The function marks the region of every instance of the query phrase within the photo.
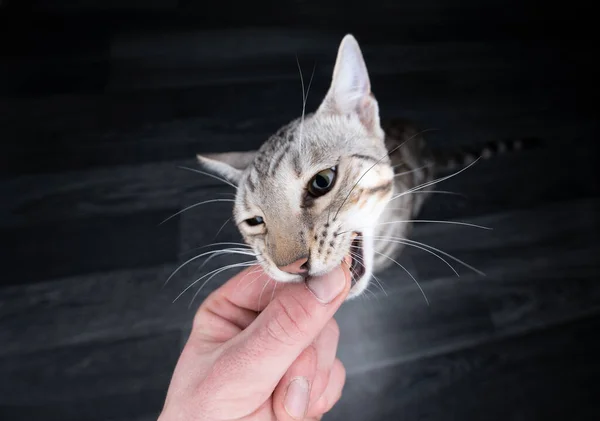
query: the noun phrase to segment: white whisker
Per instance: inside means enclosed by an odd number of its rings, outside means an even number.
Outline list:
[[[424,183],[399,194],[391,198],[390,201],[394,200],[402,196],[424,188],[428,187],[437,183],[440,183],[461,173],[469,168],[475,164],[481,158],[479,157],[468,165],[452,174]]]
[[[208,200],[191,205],[163,220],[159,225],[161,225],[178,215],[188,210],[201,205],[216,202],[235,202],[235,200],[231,199],[210,199],[212,200]]]
[[[208,255],[221,252],[224,250],[212,250],[193,257],[189,259],[178,267],[172,273],[167,279],[164,284],[163,287],[172,279],[175,274],[179,272],[182,268],[193,261]],[[243,253],[236,253],[238,254],[242,254]]]
[[[237,283],[235,288],[234,289],[233,295],[235,295],[241,283],[247,276],[261,271],[262,269],[263,268],[259,266],[258,268],[251,271],[247,273],[243,276],[240,279]],[[251,281],[247,287],[257,280],[257,278],[259,278],[263,276],[264,274],[263,272],[263,275],[259,276],[252,281]]]
[[[384,159],[404,145],[407,142],[411,140],[417,136],[426,132],[434,130],[436,129],[425,129],[415,134],[408,139],[403,142],[389,151],[364,172],[351,189],[334,215],[334,220],[354,189],[366,174],[377,165]]]
[[[257,310],[256,311],[257,313],[260,312],[260,305],[262,300],[262,296],[266,288],[271,281],[271,280],[272,279],[268,278],[259,295],[257,306]]]
[[[404,220],[388,221],[380,223],[374,225],[359,227],[361,228],[365,228],[377,226],[388,225],[399,223],[435,223],[455,225],[466,226],[471,227],[488,230],[493,230],[493,228],[483,226],[475,224],[465,222],[457,221],[433,220],[414,220]],[[338,232],[336,236],[357,230],[355,229]]]
[[[476,273],[482,276],[486,276],[485,273],[484,273],[470,265],[455,257],[445,252],[430,245],[420,242],[414,240],[404,239],[402,240],[404,241],[422,246],[433,250],[449,258],[466,267],[470,269]]]
[[[233,266],[231,265],[228,267],[221,268],[220,270],[209,277],[207,278],[192,298],[188,307],[189,308],[191,308],[191,306],[199,294],[207,283],[213,278],[223,272],[227,270],[231,269],[235,267],[251,267],[255,262],[249,261],[251,262],[246,262],[239,265],[241,266]]]
[[[273,301],[275,294],[276,289],[278,285],[278,282],[274,281],[274,284],[273,289],[269,303],[271,303]]]
[[[394,243],[408,245],[427,252],[433,255],[442,261],[459,277],[460,277],[459,273],[456,270],[448,261],[434,252],[424,247],[406,242],[404,238],[396,237],[387,237],[373,236],[374,240],[379,241],[386,241]]]
[[[234,268],[241,267],[250,266],[256,263],[256,260],[250,261],[239,263],[228,265],[214,270],[208,273],[197,279],[189,285],[175,298],[173,302],[177,301],[181,296],[191,288],[198,282],[206,277],[211,276],[209,279],[202,284],[201,289],[205,285],[208,280],[212,279],[212,275],[216,275],[226,270]]]
[[[262,274],[256,278],[247,285],[244,288],[240,293],[243,293],[247,289],[255,282],[265,277],[263,276],[268,276],[267,274],[263,272],[263,274]]]
[[[424,291],[414,276],[402,265],[392,258],[384,254],[377,251],[374,252],[390,260],[395,263],[407,273],[413,280],[421,292],[428,306],[430,305],[429,301]]]
[[[375,224],[374,226],[388,225],[402,222],[407,223],[435,223],[446,224],[466,226],[488,230],[493,230],[493,228],[483,226],[475,224],[457,221],[435,220],[398,220],[396,221],[391,221]]]
[[[214,238],[215,239],[217,238],[223,229],[227,224],[227,223],[231,221],[232,217],[229,217],[221,226],[219,230],[217,232]]]
[[[197,173],[202,174],[217,180],[221,181],[237,190],[237,186],[225,179],[209,173],[199,170],[187,167],[181,166],[178,167],[178,168],[186,170]]]
[[[245,249],[252,250],[252,248],[248,245],[243,243],[231,242],[216,242],[218,243],[214,243],[207,245],[195,247],[183,252],[184,253],[190,253],[190,252],[209,247],[220,245],[235,245]]]
[[[409,194],[442,194],[460,196],[464,198],[466,198],[466,196],[462,194],[454,192],[449,191],[433,190],[430,190],[426,191],[414,191]]]
[[[214,258],[220,256],[228,254],[237,254],[254,257],[258,256],[250,250],[242,249],[236,249],[232,248],[230,249],[225,249],[217,251],[206,259],[202,264],[196,271],[197,272],[201,270],[205,266]]]
[[[297,56],[296,57],[296,61],[300,75],[302,91],[302,111],[300,124],[299,131],[299,147],[302,148],[303,127],[305,116],[306,105],[310,89],[314,75],[316,64],[313,68],[311,76],[307,90],[305,93],[305,89],[302,70]]]
[[[424,169],[431,166],[429,163],[428,165],[424,165],[420,167],[406,171],[401,172],[396,174],[393,176],[395,178],[404,175],[410,174]],[[391,168],[396,168],[399,166],[405,165],[405,161],[401,163],[396,165]]]

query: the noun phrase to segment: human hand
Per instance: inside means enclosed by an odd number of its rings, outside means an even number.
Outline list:
[[[195,317],[192,330],[175,369],[159,421],[235,421],[269,421],[318,420],[339,400],[345,380],[345,369],[336,356],[340,328],[332,317],[349,293],[351,276],[346,265],[341,265],[329,274],[300,283],[280,285],[272,300],[256,312],[265,283],[259,281],[265,274],[256,266],[243,271],[211,294],[201,305]]]

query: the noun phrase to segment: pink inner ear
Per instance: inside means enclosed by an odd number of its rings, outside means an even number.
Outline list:
[[[356,111],[358,115],[360,120],[363,124],[369,131],[379,135],[380,127],[379,118],[379,114],[377,102],[373,94],[369,92],[369,94],[365,96],[358,102]]]

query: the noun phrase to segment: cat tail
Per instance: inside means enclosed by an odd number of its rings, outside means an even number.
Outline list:
[[[469,165],[479,158],[483,160],[489,160],[505,156],[510,154],[533,149],[539,147],[542,143],[541,139],[533,137],[520,138],[492,141],[478,145],[464,146],[449,151],[431,150],[432,157],[435,164],[436,172],[449,172],[459,170]]]

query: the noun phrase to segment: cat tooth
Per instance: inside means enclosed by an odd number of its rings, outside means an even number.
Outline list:
[[[347,255],[345,256],[343,261],[349,266],[347,267],[351,267],[352,259],[350,255]]]

